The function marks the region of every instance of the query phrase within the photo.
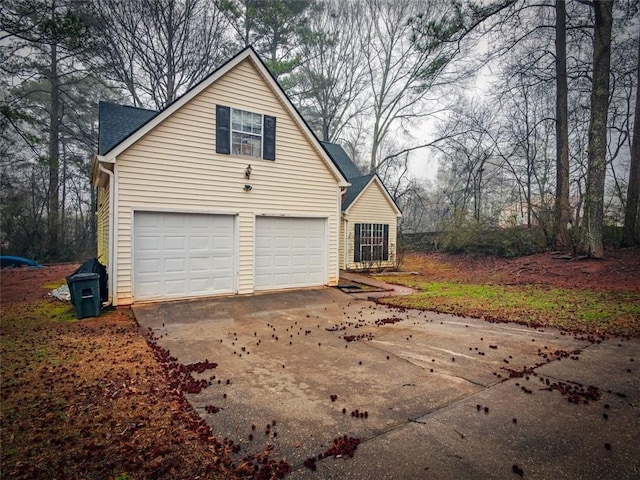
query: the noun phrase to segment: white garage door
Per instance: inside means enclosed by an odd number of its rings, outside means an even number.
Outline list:
[[[260,290],[321,285],[325,284],[325,274],[327,255],[325,244],[325,219],[314,218],[256,217],[255,269],[255,289]]]
[[[234,292],[235,279],[235,217],[230,215],[217,215],[151,212],[134,212],[134,299],[141,300],[190,297]]]

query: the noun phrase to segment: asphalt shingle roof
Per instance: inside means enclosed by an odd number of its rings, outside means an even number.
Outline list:
[[[355,163],[351,159],[346,152],[340,145],[323,141],[321,143],[334,162],[339,168],[350,184],[342,200],[342,210],[346,210],[359,195],[368,184],[375,174],[371,174],[363,175]]]
[[[104,155],[156,115],[158,112],[154,110],[150,110],[100,101],[99,106],[99,154]]]
[[[322,145],[348,181],[354,178],[362,176],[362,173],[354,163],[345,151],[340,145],[324,141],[320,141]]]

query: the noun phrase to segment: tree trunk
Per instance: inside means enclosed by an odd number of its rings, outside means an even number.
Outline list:
[[[379,131],[379,119],[376,119],[374,126],[373,138],[372,143],[372,147],[370,157],[369,173],[375,173],[377,169],[377,156],[379,145],[378,141]]]
[[[48,166],[49,180],[48,203],[48,260],[57,260],[59,247],[59,174],[59,146],[60,114],[59,81],[57,67],[57,46],[54,42],[51,45],[50,68],[50,87],[51,91],[50,110],[49,143],[49,153]],[[52,11],[55,12],[55,3],[54,1]]]
[[[597,258],[602,258],[603,254],[604,194],[606,162],[608,105],[610,65],[612,18],[613,0],[595,0],[593,4],[595,13],[595,18],[593,42],[593,75],[588,147],[588,162],[584,222],[579,249],[580,253]]]
[[[623,238],[622,242],[624,246],[632,246],[640,243],[640,222],[638,222],[638,211],[640,196],[640,37],[639,35],[638,50],[638,63],[636,89],[636,95],[633,138],[632,141],[630,165],[624,224]]]
[[[571,243],[568,230],[568,225],[570,217],[569,202],[569,162],[568,139],[568,96],[566,54],[566,9],[565,0],[556,0],[556,34],[555,45],[556,61],[555,65],[556,71],[556,179],[554,233],[555,248],[563,251],[568,249]]]

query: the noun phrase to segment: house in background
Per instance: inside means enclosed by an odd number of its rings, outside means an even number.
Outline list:
[[[395,267],[397,240],[397,225],[401,212],[376,173],[363,175],[363,174],[340,145],[327,142],[321,142],[327,151],[351,184],[343,195],[341,205],[342,213],[340,231],[340,264],[342,269],[366,270],[372,268]]]
[[[113,305],[126,305],[137,302],[232,294],[338,284],[340,267],[363,267],[374,258],[393,263],[396,218],[375,210],[380,207],[392,211],[387,193],[377,177],[343,172],[348,167],[335,145],[322,145],[251,47],[247,47],[161,112],[100,102],[100,148],[94,162],[93,181],[98,190],[98,259],[108,267],[110,300]],[[346,176],[355,175],[352,189]],[[351,233],[341,234],[341,225]]]

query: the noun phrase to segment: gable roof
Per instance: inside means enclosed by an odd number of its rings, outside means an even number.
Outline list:
[[[351,159],[341,145],[324,141],[320,141],[322,145],[348,180],[363,176],[359,169]]]
[[[349,179],[351,186],[347,190],[342,200],[342,210],[345,212],[362,192],[369,183],[375,176],[375,174],[369,174]]]
[[[248,46],[226,62],[180,97],[140,125],[132,132],[103,154],[98,154],[97,162],[115,163],[117,156],[123,152],[163,121],[243,61],[249,58],[279,99],[285,108],[294,119],[306,137],[316,149],[322,159],[338,181],[340,187],[350,186],[344,175],[331,157],[321,145],[319,140],[284,91],[255,51],[252,46]]]
[[[398,216],[401,216],[401,212],[393,199],[376,173],[362,175],[359,169],[346,152],[340,145],[324,141],[320,141],[322,145],[329,154],[334,162],[340,169],[351,185],[347,189],[342,199],[342,211],[346,213],[354,202],[358,199],[370,184],[377,182],[386,198]]]
[[[342,209],[343,213],[347,214],[349,210],[370,186],[374,183],[378,184],[383,195],[398,217],[402,216],[402,213],[397,205],[380,179],[378,175],[374,173],[350,179],[351,185],[347,190],[342,200]],[[374,211],[372,215],[376,215]]]
[[[99,101],[99,155],[104,155],[152,118],[158,114],[157,111],[128,106],[103,101]]]

